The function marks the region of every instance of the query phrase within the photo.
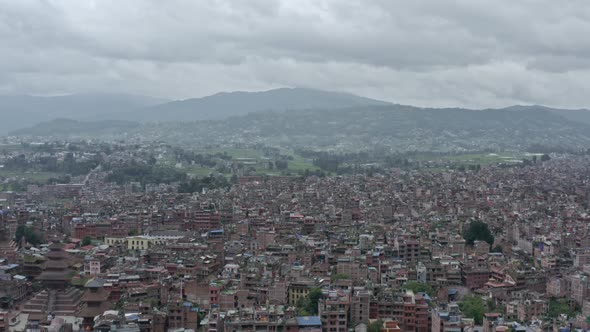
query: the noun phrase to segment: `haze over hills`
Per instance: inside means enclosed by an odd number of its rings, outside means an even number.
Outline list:
[[[31,127],[19,129],[11,132],[10,135],[17,136],[27,136],[34,132],[34,136],[44,137],[55,136],[59,137],[61,135],[65,136],[79,136],[83,135],[94,136],[99,136],[117,134],[121,134],[137,128],[141,125],[136,122],[120,120],[81,121],[61,118],[39,123]]]
[[[46,98],[32,97],[31,101],[2,105],[2,111],[19,106],[23,111],[18,126],[30,126],[21,130],[12,130],[11,134],[21,136],[50,136],[57,137],[86,135],[92,137],[111,136],[129,132],[144,138],[188,143],[220,141],[229,139],[251,142],[258,140],[267,145],[279,140],[293,145],[325,147],[348,146],[358,150],[364,146],[380,145],[402,150],[422,149],[435,151],[491,149],[523,149],[534,143],[572,148],[576,148],[583,144],[590,144],[590,110],[565,110],[539,106],[524,106],[518,105],[500,109],[471,110],[456,108],[423,108],[389,103],[344,93],[295,88],[282,88],[260,92],[240,92],[220,93],[207,97],[160,103],[148,97],[110,96],[71,96]],[[40,120],[45,122],[29,127]],[[87,121],[71,121],[64,118]],[[55,116],[61,119],[51,121]],[[114,129],[106,130],[110,126]]]
[[[503,108],[503,110],[512,111],[529,111],[546,112],[550,112],[576,122],[580,122],[590,124],[590,110],[586,109],[560,109],[552,108],[540,105],[515,105],[509,107]]]
[[[224,145],[228,142],[287,148],[346,152],[373,149],[393,152],[398,151],[466,152],[471,151],[528,151],[531,146],[576,150],[590,145],[590,124],[579,121],[573,121],[559,114],[559,110],[528,108],[516,110],[507,109],[469,110],[456,108],[434,109],[399,105],[373,106],[369,105],[334,109],[310,109],[279,111],[261,111],[219,120],[187,121],[148,123],[141,124],[123,121],[117,124],[120,130],[105,131],[102,125],[62,120],[63,126],[59,120],[11,133],[18,136],[55,137],[80,136],[108,138],[123,138],[123,133],[147,141],[163,141],[185,146],[206,145]]]
[[[77,120],[122,120],[148,122],[189,121],[216,119],[221,119],[231,116],[243,115],[253,112],[271,110],[326,109],[372,105],[388,105],[389,103],[344,93],[300,88],[281,88],[262,92],[224,92],[205,97],[174,101],[144,96],[119,94],[79,94],[50,97],[42,97],[21,95],[17,96],[0,96],[0,116],[5,120],[0,123],[0,133],[5,133],[56,119],[67,118]]]
[[[166,99],[135,95],[119,94],[72,94],[74,95],[54,96],[48,97],[21,95],[10,95],[0,96],[0,134],[35,125],[41,122],[49,121],[60,118],[67,118],[79,120],[100,120],[117,119],[122,112],[129,112],[136,109],[166,102]]]
[[[149,107],[126,114],[128,120],[135,120],[140,119],[144,122],[175,121],[193,121],[200,120],[221,119],[231,116],[237,116],[255,112],[272,110],[277,111],[311,109],[329,109],[373,105],[390,105],[390,103],[345,93],[324,91],[304,88],[281,88],[260,92],[224,92],[200,98],[194,98],[166,103]]]

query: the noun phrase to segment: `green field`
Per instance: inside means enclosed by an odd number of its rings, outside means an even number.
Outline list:
[[[316,166],[312,164],[312,162],[307,160],[301,156],[294,153],[289,153],[289,155],[293,157],[293,160],[289,160],[288,165],[289,170],[296,172],[299,171],[304,171],[307,169],[311,170],[309,171],[319,170],[319,167]]]
[[[23,150],[24,148],[22,145],[18,144],[0,144],[0,152],[8,152],[6,153]]]
[[[234,161],[241,158],[251,158],[255,160],[256,164],[251,166],[256,170],[256,174],[261,175],[271,175],[269,176],[281,175],[281,171],[277,170],[276,168],[268,169],[268,160],[264,157],[264,153],[258,150],[246,148],[216,148],[212,149],[206,149],[196,150],[195,153],[208,154],[225,154],[232,157]],[[284,172],[288,172],[294,175],[307,169],[311,171],[320,169],[303,157],[290,151],[281,151],[281,154],[291,156],[294,160],[288,160],[288,169]],[[186,172],[190,175],[200,177],[207,176],[216,169],[203,167],[195,165],[185,165]],[[172,166],[176,163],[172,160],[167,160],[163,163]]]
[[[450,156],[445,159],[462,163],[486,165],[500,163],[504,163],[516,160],[522,160],[523,156],[522,155],[502,154],[466,154],[468,155]]]
[[[412,159],[423,161],[449,161],[455,164],[473,165],[478,164],[483,166],[486,165],[502,163],[512,163],[516,161],[520,161],[524,158],[532,159],[533,158],[522,153],[514,154],[505,153],[497,154],[489,153],[491,154],[474,154],[452,155],[444,155],[440,156],[430,155],[421,155],[413,157]]]
[[[57,178],[62,174],[51,172],[45,172],[25,171],[27,172],[8,170],[0,169],[0,177],[5,177],[7,178],[14,177],[26,179],[33,181],[40,182],[45,182],[51,178]]]
[[[228,148],[214,148],[216,149],[199,150],[194,152],[205,154],[215,154],[219,153],[224,154],[224,153],[230,156],[235,159],[236,158],[254,158],[258,159],[263,157],[263,153],[260,151],[252,149]]]
[[[189,165],[185,169],[188,175],[199,177],[203,177],[207,176],[212,172],[215,170],[211,168]]]

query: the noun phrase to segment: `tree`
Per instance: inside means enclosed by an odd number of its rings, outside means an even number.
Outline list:
[[[428,284],[416,281],[408,281],[402,285],[402,288],[405,289],[411,290],[415,293],[425,293],[430,295],[434,295],[434,291],[432,287]]]
[[[463,300],[459,305],[460,308],[464,315],[469,318],[474,318],[475,324],[480,325],[483,323],[483,317],[486,311],[485,303],[481,297],[473,296],[466,296]]]
[[[230,182],[222,175],[217,176],[211,175],[206,177],[198,178],[194,178],[188,181],[179,184],[178,191],[182,193],[190,193],[199,192],[203,190],[203,188],[210,189],[227,188],[231,186]]]
[[[464,239],[466,240],[468,245],[473,245],[475,240],[481,240],[485,241],[491,245],[494,243],[494,237],[489,229],[488,225],[481,221],[476,220],[471,222],[466,230],[463,235]]]
[[[367,332],[380,332],[383,327],[383,321],[380,319],[370,323],[367,328]]]
[[[311,289],[307,296],[301,299],[297,305],[298,309],[298,315],[303,316],[312,316],[318,314],[318,303],[323,294],[320,288],[315,287]]]
[[[284,170],[288,169],[288,162],[285,160],[276,160],[275,163],[275,167],[279,170]]]
[[[547,154],[543,154],[540,159],[542,163],[543,162],[548,161],[551,159],[549,155]]]
[[[24,236],[25,241],[29,243],[34,246],[39,244],[43,241],[41,241],[41,237],[31,228],[30,228],[25,225],[19,225],[15,233],[15,242],[19,243]]]
[[[139,182],[143,185],[150,183],[169,183],[182,181],[186,179],[187,177],[186,173],[180,171],[173,168],[143,165],[139,165],[134,161],[132,161],[128,164],[123,166],[118,166],[112,170],[112,172],[104,179],[108,182],[115,182],[119,184],[123,184],[131,182]]]
[[[92,241],[91,237],[87,236],[83,238],[81,242],[81,246],[86,246],[91,244],[92,242]]]
[[[577,308],[571,306],[568,300],[564,298],[558,299],[552,298],[549,302],[548,313],[547,311],[547,316],[551,318],[556,318],[560,316],[558,315],[564,314],[568,316],[568,317],[572,317],[576,316]]]
[[[496,245],[495,247],[491,249],[491,252],[498,253],[503,253],[503,247],[500,245]]]

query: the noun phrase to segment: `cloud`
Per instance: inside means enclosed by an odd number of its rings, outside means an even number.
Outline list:
[[[251,0],[247,1],[215,0],[193,1],[189,0],[65,1],[0,0],[0,93],[50,94],[101,91],[137,93],[177,98],[200,96],[221,91],[266,89],[283,86],[300,86],[346,91],[401,103],[432,106],[495,107],[519,103],[571,107],[589,107],[590,91],[586,84],[590,76],[590,4],[586,1],[492,1],[480,0],[430,1],[372,0]]]

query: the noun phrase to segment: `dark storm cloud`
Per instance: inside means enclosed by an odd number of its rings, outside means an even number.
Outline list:
[[[535,103],[566,107],[590,106],[590,90],[585,83],[590,77],[590,4],[586,1],[485,1],[481,0],[445,1],[285,0],[211,1],[52,1],[0,0],[0,92],[46,94],[97,91],[119,91],[171,97],[189,97],[230,90],[257,90],[283,86],[303,86],[334,90],[342,90],[397,102],[435,106],[491,107],[517,103]]]

